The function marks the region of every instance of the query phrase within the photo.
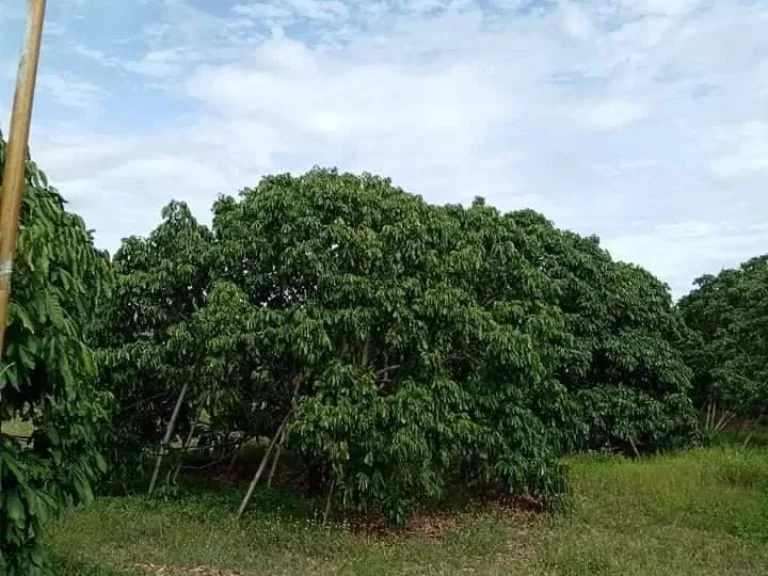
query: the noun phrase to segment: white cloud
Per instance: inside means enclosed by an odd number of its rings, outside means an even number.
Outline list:
[[[47,92],[51,99],[62,106],[81,109],[85,111],[92,111],[100,105],[103,90],[98,86],[88,81],[77,79],[69,75],[64,75],[53,72],[40,72],[37,84],[41,90]]]
[[[693,221],[683,221],[681,222],[659,224],[656,229],[672,237],[678,238],[687,238],[707,236],[717,232],[719,226],[711,222]]]
[[[730,268],[749,258],[766,252],[765,247],[768,243],[768,229],[757,227],[746,227],[738,223],[725,221],[720,223],[708,222],[663,224],[652,230],[624,236],[610,242],[610,248],[614,257],[626,260],[635,260],[634,255],[640,250],[651,252],[665,246],[665,257],[657,259],[653,268],[658,275],[672,286],[675,295],[680,296],[692,289],[693,280],[707,273],[717,274],[722,268]]]
[[[595,32],[595,27],[586,11],[576,2],[572,0],[565,0],[560,3],[561,19],[561,25],[566,33],[576,38],[583,39],[590,38]]]
[[[768,174],[768,122],[759,120],[744,123],[728,129],[718,131],[722,142],[729,149],[713,161],[712,170],[715,175],[724,179],[730,179],[747,177],[756,174]]]
[[[381,63],[353,64],[341,58],[319,54],[290,39],[266,42],[254,58],[255,64],[250,67],[204,67],[192,76],[187,85],[189,93],[226,118],[270,117],[297,132],[325,138],[352,139],[395,136],[398,140],[410,140],[424,134],[441,139],[448,135],[456,137],[460,146],[470,145],[484,136],[484,131],[495,123],[512,118],[516,112],[514,100],[505,98],[479,69],[456,62],[445,67],[430,66],[411,68]],[[447,144],[435,141],[435,145]]]
[[[119,65],[120,60],[108,54],[102,50],[95,49],[81,44],[71,46],[71,51],[76,54],[94,61],[104,66],[108,66],[109,67]]]
[[[620,129],[644,117],[646,113],[642,106],[634,102],[623,100],[607,100],[596,104],[587,106],[580,110],[579,118],[575,119],[585,127],[592,130],[603,131]]]
[[[258,2],[249,4],[238,4],[231,8],[232,13],[239,17],[243,17],[249,20],[254,19],[263,19],[276,20],[289,18],[293,15],[289,7],[263,2]]]
[[[628,10],[633,11],[640,16],[683,16],[691,12],[703,3],[701,0],[621,0],[622,7]]]
[[[326,21],[344,20],[349,17],[350,13],[349,9],[346,4],[337,0],[285,0],[286,4],[291,7],[296,14],[302,17]]]
[[[141,60],[133,62],[128,62],[124,64],[125,68],[131,71],[147,76],[161,79],[170,77],[175,75],[181,71],[180,57],[177,51],[172,49],[164,49],[151,51],[145,54]]]

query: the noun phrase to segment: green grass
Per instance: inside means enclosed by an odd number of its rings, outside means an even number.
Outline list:
[[[728,428],[716,434],[712,442],[717,445],[730,445],[743,446],[745,440],[750,448],[768,448],[768,425],[763,423],[758,425],[745,428]]]
[[[531,575],[594,576],[751,575],[768,574],[768,451],[730,448],[700,450],[635,462],[609,457],[580,457],[571,460],[574,483],[573,508],[567,515],[526,520],[498,510],[459,514],[457,528],[438,538],[419,536],[381,538],[322,528],[311,522],[312,506],[294,500],[279,490],[261,490],[247,518],[238,524],[233,515],[241,491],[223,489],[214,494],[200,491],[163,502],[139,498],[103,499],[86,509],[70,513],[50,527],[49,542],[61,576],[133,576],[141,573],[136,564],[166,566],[165,574],[191,574],[190,568],[203,566],[256,575],[358,575],[362,576],[407,575]]]

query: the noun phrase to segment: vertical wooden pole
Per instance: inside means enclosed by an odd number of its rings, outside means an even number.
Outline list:
[[[19,214],[25,186],[25,171],[33,102],[42,35],[46,0],[28,0],[28,17],[27,28],[19,65],[10,126],[9,138],[2,182],[2,196],[0,200],[0,358],[3,354],[5,331],[8,314],[14,254],[16,246]]]

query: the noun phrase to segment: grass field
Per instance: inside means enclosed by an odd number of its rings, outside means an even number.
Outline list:
[[[248,517],[239,523],[233,517],[240,491],[201,492],[163,501],[140,498],[103,499],[86,509],[72,512],[50,527],[48,539],[60,576],[130,576],[142,574],[265,575],[345,575],[378,576],[400,574],[469,575],[687,575],[768,575],[768,451],[760,449],[713,448],[635,462],[611,457],[583,457],[571,460],[574,480],[573,507],[568,514],[552,518],[526,516],[503,511],[463,512],[456,517],[454,526],[438,537],[425,535],[373,536],[320,527],[311,521],[309,508],[277,490],[261,490]]]

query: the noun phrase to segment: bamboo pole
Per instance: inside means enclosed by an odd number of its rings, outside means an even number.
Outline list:
[[[5,331],[8,315],[14,254],[16,247],[19,215],[24,192],[25,174],[31,118],[43,27],[46,0],[28,0],[28,16],[26,33],[19,64],[11,118],[9,137],[2,182],[3,186],[2,196],[0,200],[0,356],[4,348]]]

